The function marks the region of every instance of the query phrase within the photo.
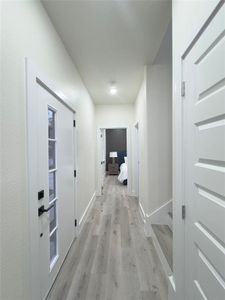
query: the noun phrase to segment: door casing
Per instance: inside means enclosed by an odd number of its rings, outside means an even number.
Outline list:
[[[134,144],[133,142],[134,149],[134,178],[134,189],[133,187],[134,196],[138,198],[139,200],[139,194],[140,178],[139,174],[140,156],[139,158],[140,153],[140,149],[139,132],[139,123],[137,122],[134,127]]]

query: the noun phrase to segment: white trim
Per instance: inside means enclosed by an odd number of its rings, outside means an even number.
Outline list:
[[[138,202],[139,204],[139,213],[141,220],[143,223],[143,228],[145,236],[147,237],[151,236],[151,234],[149,230],[149,227],[146,221],[147,221],[146,218],[146,214],[143,208],[143,207],[140,202]]]
[[[172,201],[172,199],[168,201],[158,208],[154,210],[151,214],[146,214],[146,217],[150,218],[156,214],[162,209],[168,206]]]
[[[97,161],[96,167],[97,173],[96,171],[97,176],[96,181],[96,196],[102,196],[102,180],[101,182],[102,174],[102,163],[101,165],[102,159],[102,148],[101,150],[102,144],[102,140],[101,140],[103,137],[101,137],[102,133],[104,136],[104,144],[105,149],[104,150],[104,154],[106,151],[106,136],[105,129],[101,128],[100,128],[98,129],[97,130],[97,137],[96,135],[97,141],[96,139],[97,144],[97,148],[96,155],[97,153],[97,158],[96,163]],[[106,159],[104,156],[104,166],[106,166]]]
[[[169,212],[172,212],[173,206],[172,208],[173,203],[172,199],[171,199],[155,210],[150,214],[146,214],[146,222],[148,227],[151,224],[157,224],[168,225],[172,231],[173,228],[173,221],[171,217],[169,216]]]
[[[168,275],[170,286],[169,285],[169,289],[171,285],[172,288],[172,291],[170,292],[176,293],[176,287],[174,277],[173,275],[169,276]]]
[[[168,225],[172,231],[173,226],[173,222],[171,218],[168,213],[171,212],[172,212],[172,199],[165,203],[160,207],[155,210],[150,214],[145,213],[144,210],[142,206],[139,201],[139,209],[141,217],[145,225],[145,229],[144,227],[146,237],[147,236],[152,236],[152,233],[151,224],[157,224]]]
[[[131,191],[131,195],[129,195],[138,199],[138,197],[136,191],[134,189]]]
[[[41,76],[36,75],[36,82],[51,94],[61,103],[65,106],[71,111],[74,113],[75,113],[75,110],[67,103],[68,99],[62,92],[55,88],[55,87],[51,82],[44,80],[40,80]],[[42,78],[44,79],[43,75]]]
[[[146,223],[145,216],[146,218],[146,214],[140,202],[139,203],[139,210],[141,218],[144,224]]]
[[[57,254],[54,258],[50,265],[50,271],[51,273],[55,265],[59,258],[59,254]],[[57,248],[58,248],[58,247],[57,246]]]
[[[74,215],[76,221],[78,218],[78,200],[77,202],[78,196],[78,182],[77,177],[79,176],[78,171],[78,137],[77,126],[77,122],[76,113],[73,114],[73,119],[75,122],[75,124],[73,136],[74,154],[74,169],[76,172],[76,177],[74,177],[74,195],[75,199],[74,204]],[[75,237],[79,236],[78,235],[78,230],[77,226],[74,226]]]
[[[90,212],[93,205],[94,201],[96,197],[96,193],[95,191],[87,206],[85,210],[78,223],[79,227],[79,232],[80,232],[83,226],[83,225],[87,219],[88,215]]]
[[[151,232],[151,236],[153,241],[153,243],[156,249],[156,251],[160,260],[162,264],[162,266],[164,270],[167,277],[172,276],[173,276],[173,273],[171,269],[163,252],[156,236],[153,229],[152,230],[152,225],[150,228]]]
[[[29,233],[30,243],[29,256],[30,272],[29,277],[30,281],[29,284],[31,288],[31,299],[41,299],[40,278],[40,274],[38,259],[33,259],[38,257],[39,255],[38,251],[39,247],[38,234],[38,222],[37,215],[38,214],[34,215],[35,210],[37,212],[38,208],[37,201],[31,201],[31,199],[35,199],[36,193],[36,179],[35,175],[30,171],[37,170],[36,160],[33,159],[33,156],[36,155],[37,144],[32,131],[36,129],[35,125],[32,119],[31,115],[35,114],[36,108],[32,103],[35,103],[36,95],[36,74],[35,70],[29,61],[26,59],[25,63],[26,73],[26,94],[27,116],[27,156],[27,174],[28,192],[27,190],[28,198],[29,227],[30,232]]]
[[[140,148],[139,129],[139,122],[137,122],[132,129],[132,160],[133,164],[132,169],[132,195],[138,197],[139,199],[140,180]]]

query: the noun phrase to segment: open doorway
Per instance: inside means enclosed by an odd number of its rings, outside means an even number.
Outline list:
[[[128,157],[128,132],[127,128],[100,128],[98,134],[98,192],[99,196],[103,194],[103,189],[104,183],[106,176],[116,176],[117,178],[118,184],[125,185],[123,186],[128,186],[129,184]]]

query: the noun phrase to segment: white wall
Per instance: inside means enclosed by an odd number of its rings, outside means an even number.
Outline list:
[[[146,81],[146,68],[144,71],[144,79],[137,97],[135,104],[135,124],[138,123],[139,150],[139,185],[138,183],[139,189],[139,202],[145,212],[147,213],[149,204],[148,197],[148,152],[147,133],[148,135],[147,128],[147,104]],[[133,177],[137,176],[137,174],[134,174]]]
[[[0,1],[3,10],[2,19],[2,31],[0,35],[3,43],[2,65],[3,79],[3,100],[0,105],[2,132],[1,160],[2,164],[2,172],[1,176],[2,182],[1,207],[1,248],[2,262],[1,269],[2,281],[0,298],[6,300],[30,300],[29,263],[29,222],[27,188],[27,164],[26,113],[25,80],[25,63],[24,58],[28,57],[50,80],[54,82],[69,99],[69,104],[77,111],[78,139],[78,198],[79,208],[78,213],[80,217],[95,190],[95,116],[93,103],[78,73],[43,8],[39,1]]]
[[[134,104],[117,104],[113,105],[96,105],[95,109],[96,115],[96,129],[103,128],[127,128],[127,144],[128,166],[128,193],[132,195],[132,186],[133,182],[132,178],[133,170],[133,164],[132,141],[132,132],[134,125]],[[97,174],[96,179],[96,185],[99,181],[98,178],[100,174]],[[97,140],[97,130],[96,132],[96,142]],[[96,170],[99,169],[97,165]],[[97,159],[96,162],[98,164]]]
[[[185,245],[184,244],[184,224],[181,218],[181,205],[183,204],[182,183],[182,150],[181,146],[182,118],[182,101],[180,93],[181,85],[181,58],[187,48],[219,2],[219,0],[205,0],[203,1],[199,0],[191,1],[173,0],[172,16],[173,18],[173,158],[174,156],[173,165],[173,188],[174,210],[173,241],[174,271],[174,274],[176,286],[176,295],[172,295],[170,299],[175,300],[185,299],[184,294],[185,283],[184,262]]]
[[[117,104],[113,105],[97,105],[95,106],[96,118],[96,127],[99,128],[103,128],[122,127],[120,128],[132,126],[134,121],[134,105],[132,104]]]
[[[170,24],[161,45],[155,60],[153,64],[146,66],[144,80],[136,101],[136,106],[135,121],[139,123],[140,154],[139,157],[140,161],[139,170],[139,200],[146,214],[149,215],[156,209],[160,207],[172,198],[172,75],[171,58],[172,54],[171,45],[171,24]]]
[[[1,216],[2,212],[2,171],[2,128],[2,111],[0,108],[0,269],[1,271],[2,269],[2,245],[1,247],[2,241],[2,220]],[[2,75],[3,75],[1,71],[2,71],[2,5],[0,0],[0,106],[1,108],[2,98]],[[2,275],[0,270],[0,290],[1,291],[2,289]],[[0,299],[1,297],[1,292],[0,294]]]
[[[167,202],[172,199],[172,64],[155,64],[148,67],[147,72],[148,83],[147,88],[147,96],[149,104],[147,108],[148,114],[148,162],[149,176],[148,180],[149,194],[149,204],[148,209],[150,214],[155,210]]]

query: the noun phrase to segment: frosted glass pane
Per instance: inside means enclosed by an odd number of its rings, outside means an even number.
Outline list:
[[[53,141],[49,141],[49,170],[54,169],[55,169],[56,165],[55,158],[55,151],[56,143]]]
[[[50,174],[49,172],[49,202],[53,201],[52,200],[56,198],[56,179],[55,172],[51,172]]]
[[[52,262],[56,256],[57,254],[57,231],[55,231],[50,238],[50,263],[52,263]]]
[[[55,139],[55,112],[50,109],[48,111],[48,137],[51,139]]]
[[[49,229],[51,233],[52,231],[56,226],[56,202],[55,202],[53,207],[50,209],[49,214]]]

